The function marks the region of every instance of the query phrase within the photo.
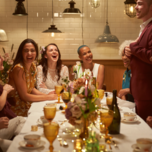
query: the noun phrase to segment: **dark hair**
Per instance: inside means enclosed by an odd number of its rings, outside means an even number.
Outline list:
[[[25,45],[25,44],[30,43],[32,43],[34,45],[36,52],[36,60],[38,56],[38,47],[35,41],[31,39],[25,39],[20,45],[18,50],[17,53],[17,54],[14,61],[12,68],[17,64],[19,63],[23,63],[23,59],[22,52]]]
[[[48,69],[47,59],[45,58],[46,52],[48,48],[48,46],[52,45],[56,46],[59,54],[59,58],[58,58],[56,70],[57,70],[58,79],[57,82],[60,78],[60,73],[62,65],[61,56],[60,51],[57,45],[53,43],[48,44],[45,48],[45,51],[41,51],[44,53],[42,53],[42,57],[40,61],[40,66],[41,64],[43,68],[44,80],[45,81],[46,81]]]

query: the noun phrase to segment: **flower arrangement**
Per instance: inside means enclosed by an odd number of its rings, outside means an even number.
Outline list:
[[[11,51],[11,56],[8,52],[7,54],[4,48],[2,48],[4,53],[3,57],[2,55],[3,60],[3,64],[4,68],[1,72],[0,70],[0,80],[2,81],[2,85],[3,84],[7,83],[8,79],[8,71],[13,64],[13,60],[15,53],[12,52],[13,50],[13,46],[14,46],[12,43]]]
[[[81,123],[81,118],[87,119],[90,115],[90,114],[94,112],[98,109],[100,104],[100,100],[98,97],[97,89],[93,83],[93,79],[91,71],[87,69],[84,73],[85,73],[83,77],[76,80],[70,83],[70,87],[73,88],[73,92],[77,94],[77,95],[74,100],[74,102],[69,102],[67,106],[68,106],[65,112],[65,115],[67,119],[68,119],[70,123],[74,125],[77,124]]]

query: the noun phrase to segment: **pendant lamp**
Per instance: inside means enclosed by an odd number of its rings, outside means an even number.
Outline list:
[[[45,33],[52,33],[51,36],[54,37],[54,33],[63,33],[55,27],[53,19],[53,0],[52,1],[52,25],[50,25],[50,27],[46,30],[42,32]]]
[[[28,15],[26,12],[23,2],[24,1],[26,0],[15,0],[18,2],[16,6],[15,11],[13,14],[13,15],[20,16],[24,16]]]
[[[68,3],[70,4],[70,8],[66,8],[63,13],[64,14],[81,14],[80,10],[78,8],[74,8],[74,6],[76,3],[72,0]]]
[[[136,2],[133,0],[127,0],[123,3],[125,3],[125,10],[126,16],[127,14],[130,18],[134,18],[136,15],[136,9],[135,11]]]
[[[108,24],[108,0],[107,1],[107,11],[106,22],[106,26],[105,26],[103,34],[98,37],[96,41],[98,43],[115,43],[119,42],[118,38],[114,35],[111,34],[110,28]]]
[[[91,0],[91,6],[94,8],[96,8],[100,6],[100,0]]]
[[[8,41],[8,39],[6,33],[3,29],[0,29],[0,42],[4,42]]]

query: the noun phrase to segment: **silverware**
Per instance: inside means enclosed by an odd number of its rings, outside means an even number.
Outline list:
[[[111,143],[111,141],[110,140],[106,140],[106,142],[109,146],[110,150],[112,150]]]
[[[117,149],[118,147],[115,141],[113,140],[111,140],[113,144]]]
[[[63,146],[62,138],[58,138],[59,143],[60,141],[60,146]]]
[[[68,144],[64,138],[63,140],[63,146],[66,147],[68,146]]]

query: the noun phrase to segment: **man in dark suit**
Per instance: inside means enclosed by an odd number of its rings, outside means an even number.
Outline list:
[[[151,115],[152,117],[152,0],[136,0],[137,4],[135,8],[136,10],[136,16],[138,19],[142,19],[143,21],[142,25],[140,26],[141,28],[139,36],[136,41],[125,47],[125,54],[129,57],[131,61],[130,66],[131,64],[131,85],[130,83],[131,94],[133,95],[136,105],[137,114],[145,120],[146,120],[147,117]]]

